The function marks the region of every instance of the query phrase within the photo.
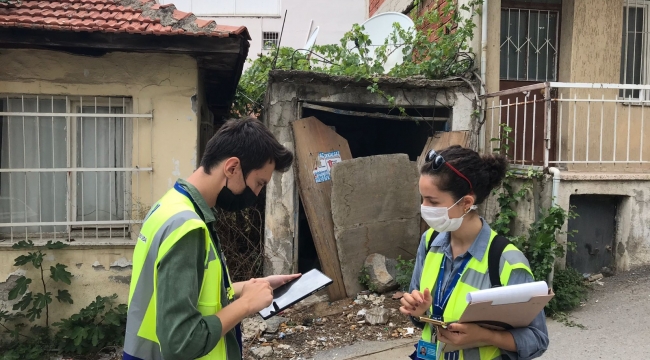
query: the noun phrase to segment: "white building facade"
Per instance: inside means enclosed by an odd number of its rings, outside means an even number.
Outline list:
[[[342,36],[356,23],[362,24],[368,17],[368,0],[211,0],[160,0],[160,4],[173,3],[177,9],[182,11],[191,12],[202,18],[215,20],[219,25],[227,25],[246,26],[251,36],[249,59],[254,59],[280,41],[284,16],[286,10],[286,21],[280,45],[295,48],[303,48],[310,34],[319,26],[319,33],[315,44],[320,45],[338,43]]]

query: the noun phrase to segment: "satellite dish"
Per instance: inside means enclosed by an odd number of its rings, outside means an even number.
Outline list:
[[[311,49],[314,45],[319,32],[319,27],[317,26],[313,32],[312,32],[303,48],[303,49],[307,50],[311,50]]]
[[[398,22],[401,28],[415,34],[415,26],[413,21],[407,16],[401,13],[395,12],[386,12],[372,17],[362,24],[364,31],[368,35],[372,45],[369,49],[369,56],[374,57],[374,48],[383,45],[388,38],[387,60],[384,65],[384,72],[387,73],[395,66],[403,62],[404,55],[401,48],[398,48],[401,44],[398,38],[398,43],[393,43],[389,38],[394,29],[393,24]]]

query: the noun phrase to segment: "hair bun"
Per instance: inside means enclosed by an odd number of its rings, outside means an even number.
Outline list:
[[[507,159],[504,155],[496,154],[490,154],[488,155],[482,155],[481,157],[486,166],[489,184],[491,188],[495,188],[499,186],[505,177],[509,164]]]

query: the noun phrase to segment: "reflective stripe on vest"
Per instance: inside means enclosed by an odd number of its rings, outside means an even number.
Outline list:
[[[492,231],[486,252],[481,262],[472,257],[465,269],[445,308],[443,316],[445,322],[457,322],[467,306],[466,295],[473,291],[490,288],[491,284],[488,269],[488,255],[490,246],[497,233]],[[500,278],[502,284],[507,284],[513,269],[524,269],[532,275],[528,261],[523,254],[514,245],[510,244],[504,249],[500,263]],[[444,254],[442,248],[433,246],[426,256],[420,281],[420,292],[427,288],[433,292]],[[458,360],[492,360],[501,356],[500,349],[491,346],[477,348],[460,350]],[[432,338],[432,328],[426,323],[422,333],[422,339],[430,342]],[[429,229],[426,234],[426,249],[432,240],[433,229]],[[438,359],[445,359],[442,353],[442,346],[438,342]]]
[[[134,251],[132,279],[138,279],[131,283],[129,296],[126,333],[124,348],[125,358],[151,360],[163,360],[156,332],[156,304],[158,263],[173,246],[179,240],[190,231],[197,229],[203,229],[205,233],[205,270],[199,294],[198,309],[203,316],[214,315],[234,297],[234,288],[225,289],[222,277],[222,265],[205,223],[196,212],[190,200],[176,191],[172,189],[155,205],[146,217]],[[223,360],[227,358],[225,340],[222,338],[214,349],[202,359]]]

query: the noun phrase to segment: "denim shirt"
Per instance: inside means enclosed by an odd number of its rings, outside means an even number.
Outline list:
[[[526,360],[540,357],[548,347],[549,341],[545,314],[543,309],[528,327],[508,330],[512,335],[517,348],[517,352],[510,352],[502,350],[502,354],[513,360]],[[452,270],[459,268],[466,257],[471,256],[480,261],[486,256],[491,234],[491,229],[485,220],[481,218],[483,226],[476,239],[465,254],[453,258],[450,240],[450,233],[446,232],[439,234],[433,241],[432,247],[440,247],[448,261],[445,261],[445,269],[443,277],[443,289],[447,288],[451,279]],[[420,281],[426,255],[426,232],[422,237],[418,250],[409,292],[420,289]],[[533,278],[525,269],[514,269],[511,274],[507,285],[513,285],[534,282]],[[460,358],[454,353],[447,353],[444,360]],[[424,324],[411,318],[413,324],[423,329]],[[502,256],[501,265],[506,260]]]

